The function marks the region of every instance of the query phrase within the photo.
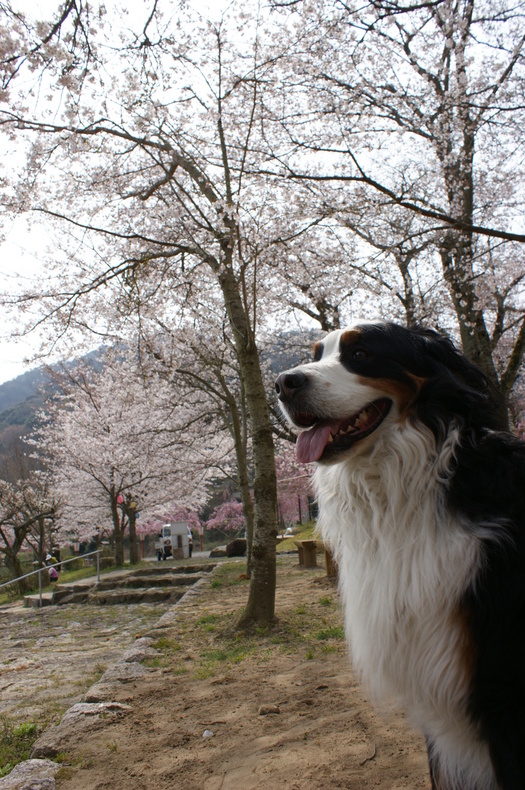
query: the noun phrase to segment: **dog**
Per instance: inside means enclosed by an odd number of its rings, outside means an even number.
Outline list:
[[[426,738],[431,782],[433,790],[515,790],[525,787],[525,445],[508,432],[503,402],[489,379],[442,335],[426,328],[408,329],[389,322],[364,323],[330,333],[314,347],[314,361],[281,373],[275,382],[280,408],[298,433],[296,451],[299,462],[315,462],[314,482],[319,506],[318,528],[337,561],[346,632],[354,666],[375,702],[401,705]]]

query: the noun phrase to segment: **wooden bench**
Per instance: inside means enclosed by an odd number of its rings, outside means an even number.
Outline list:
[[[317,567],[316,552],[316,540],[293,540],[298,549],[299,559],[299,565],[309,568]]]
[[[320,541],[316,541],[317,548],[324,552],[325,564],[326,571],[327,577],[332,578],[337,578],[337,566],[332,553],[329,547],[319,540]]]
[[[317,567],[317,562],[316,553],[319,550],[324,552],[325,565],[327,577],[336,579],[337,575],[337,566],[330,548],[324,544],[322,540],[296,540],[294,542],[298,549],[299,559],[299,565],[308,568],[312,568]]]

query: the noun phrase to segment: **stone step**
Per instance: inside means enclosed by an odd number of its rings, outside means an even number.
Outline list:
[[[56,585],[54,592],[59,592],[78,593],[89,592],[93,586],[93,582],[72,582],[74,583],[60,584],[60,583]]]
[[[24,596],[23,603],[24,607],[31,608],[40,608],[40,594],[32,594]],[[43,592],[42,595],[42,606],[47,606],[52,605],[53,601],[53,593],[49,592]]]
[[[158,587],[181,586],[190,586],[196,583],[202,576],[195,574],[177,574],[171,575],[167,574],[155,575],[151,574],[147,575],[130,575],[120,578],[106,579],[102,578],[100,582],[96,583],[93,588],[94,591],[101,591],[114,589],[117,590],[124,588],[139,588]]]
[[[87,589],[84,591],[78,591],[74,592],[65,588],[63,589],[54,591],[53,597],[52,601],[53,605],[59,605],[83,603],[87,603],[91,589]]]
[[[100,605],[111,605],[137,603],[151,603],[163,601],[168,601],[174,603],[181,599],[187,590],[185,587],[172,588],[153,587],[155,588],[122,588],[118,590],[113,589],[102,591],[95,590],[88,595],[87,604]]]
[[[158,565],[133,571],[101,578],[101,582],[92,581],[81,581],[68,584],[57,584],[54,591],[43,593],[42,604],[46,606],[51,605],[82,604],[87,603],[100,605],[109,604],[166,601],[177,602],[189,588],[201,579],[203,574],[209,573],[216,567],[215,563],[173,566],[158,563]],[[24,598],[24,606],[40,607],[39,595],[29,595]]]
[[[195,565],[174,565],[168,560],[159,562],[148,568],[142,568],[129,572],[128,576],[133,576],[137,575],[141,576],[179,574],[195,574],[210,573],[216,567],[216,563],[207,563]]]

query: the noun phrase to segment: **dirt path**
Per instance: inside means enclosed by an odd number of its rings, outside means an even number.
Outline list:
[[[145,662],[150,671],[142,678],[113,686],[112,699],[132,708],[120,718],[99,721],[90,731],[79,736],[72,734],[65,746],[67,760],[57,776],[57,787],[66,790],[97,790],[127,786],[144,790],[322,790],[372,788],[422,790],[429,785],[423,739],[409,729],[398,714],[383,720],[368,704],[351,672],[342,635],[341,615],[336,591],[321,571],[298,570],[295,557],[279,560],[278,606],[279,627],[241,639],[232,630],[232,620],[247,598],[247,583],[239,578],[241,566],[218,569],[196,595],[180,603],[169,627],[149,629],[159,653]]]

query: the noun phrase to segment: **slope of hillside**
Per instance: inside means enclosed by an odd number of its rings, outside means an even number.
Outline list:
[[[0,384],[0,455],[8,452],[9,447],[16,438],[27,434],[34,427],[36,414],[43,404],[46,397],[53,392],[54,385],[51,373],[48,367],[43,366],[29,371],[7,382]],[[90,365],[96,369],[100,369],[104,352],[103,347],[84,356],[79,360],[64,364],[74,366],[81,361]]]
[[[39,388],[49,382],[49,375],[44,367],[40,367],[29,371],[15,378],[0,385],[0,419],[4,419],[5,412],[14,410],[29,399],[35,396]]]

